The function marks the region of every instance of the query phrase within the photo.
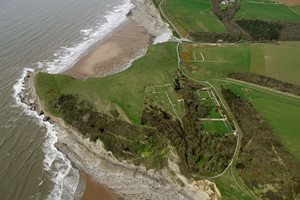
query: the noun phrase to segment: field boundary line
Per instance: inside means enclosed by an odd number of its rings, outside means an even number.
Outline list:
[[[278,90],[263,86],[248,82],[235,79],[229,78],[224,79],[226,80],[218,79],[217,80],[225,82],[234,83],[239,85],[243,84],[248,85],[254,87],[255,87],[255,89],[272,95],[276,95],[269,92],[271,92],[279,94],[286,95],[284,96],[280,96],[285,99],[286,99],[286,96],[291,97],[295,98],[300,99],[300,96],[298,96],[294,94],[286,92],[283,92]],[[299,101],[297,100],[287,99],[293,101]],[[261,89],[267,90],[268,91],[258,90]]]

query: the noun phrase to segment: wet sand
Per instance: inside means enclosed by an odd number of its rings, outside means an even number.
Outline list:
[[[81,196],[81,200],[118,200],[122,199],[121,197],[109,188],[106,186],[94,181],[90,176],[86,174],[81,172],[80,175],[82,179],[83,177],[85,184],[85,190],[82,197]]]
[[[73,77],[77,79],[83,79],[87,77],[98,76],[104,76],[112,74],[121,71],[136,57],[143,52],[143,51],[148,45],[150,41],[150,36],[146,33],[143,28],[139,26],[135,23],[130,20],[122,25],[108,36],[99,44],[98,44],[85,56],[73,67],[63,73]]]

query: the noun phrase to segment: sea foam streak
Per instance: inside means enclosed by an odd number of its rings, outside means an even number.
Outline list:
[[[44,116],[39,116],[36,111],[31,111],[28,105],[21,102],[21,99],[18,94],[25,89],[23,82],[28,72],[32,72],[35,70],[31,68],[25,68],[21,77],[14,86],[14,93],[13,95],[15,99],[17,104],[21,107],[26,114],[32,116],[36,118],[39,125],[47,128],[47,135],[46,133],[43,149],[45,153],[44,162],[44,168],[50,175],[52,177],[51,180],[54,184],[54,188],[49,195],[47,199],[62,199],[63,196],[65,200],[66,199],[74,199],[75,190],[78,184],[79,178],[79,174],[77,170],[73,169],[71,163],[64,154],[57,150],[55,146],[54,146],[58,139],[57,135],[59,133],[56,127],[52,124],[48,122],[44,122],[43,119]],[[40,187],[43,183],[43,180],[39,185]],[[68,181],[72,178],[72,182]]]
[[[43,148],[45,154],[44,161],[44,169],[52,176],[51,180],[54,184],[54,188],[49,195],[47,199],[74,199],[75,192],[79,179],[79,174],[77,170],[72,167],[70,160],[68,160],[64,154],[57,150],[58,149],[54,146],[58,139],[59,131],[56,126],[48,122],[43,122],[43,117],[38,115],[35,111],[31,111],[28,105],[21,102],[21,99],[18,94],[25,89],[23,83],[28,71],[33,72],[34,68],[25,68],[20,78],[14,86],[14,94],[13,94],[17,104],[23,109],[26,114],[37,118],[38,124],[47,128],[47,132],[44,143]],[[126,15],[134,6],[129,0],[125,0],[118,6],[114,7],[114,10],[105,16],[106,22],[97,26],[98,27],[82,30],[80,32],[84,37],[82,41],[70,47],[64,47],[59,51],[54,53],[54,59],[50,61],[44,61],[37,63],[37,67],[50,73],[59,73],[71,67],[79,60],[81,55],[90,47],[108,34],[126,20]],[[39,185],[43,185],[42,181]]]
[[[82,54],[90,47],[94,44],[102,39],[124,22],[127,18],[126,16],[129,12],[135,6],[128,0],[124,0],[120,5],[114,7],[113,11],[108,12],[104,19],[107,21],[101,24],[100,22],[96,27],[83,30],[80,31],[83,36],[84,36],[83,40],[76,44],[71,47],[62,47],[59,51],[54,53],[54,59],[50,61],[43,61],[38,64],[40,68],[45,69],[46,67],[47,72],[52,73],[60,73],[66,70],[74,65],[80,58]]]

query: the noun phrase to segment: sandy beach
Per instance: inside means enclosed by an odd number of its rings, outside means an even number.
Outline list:
[[[150,41],[150,35],[147,34],[141,26],[139,26],[134,22],[128,20],[109,35],[103,40],[90,49],[89,53],[85,56],[73,67],[64,72],[64,74],[69,75],[77,79],[83,79],[87,77],[98,76],[98,77],[105,76],[124,70],[131,60],[135,58],[139,55],[143,55]]]
[[[94,199],[101,200],[118,200],[122,199],[120,196],[106,186],[95,181],[88,175],[82,172],[81,171],[80,175],[84,180],[85,186],[85,190],[81,198],[81,200],[96,200]]]
[[[146,52],[148,46],[155,38],[159,38],[163,35],[163,40],[167,40],[171,38],[172,32],[169,28],[169,25],[162,20],[158,11],[151,0],[130,0],[136,6],[128,14],[126,21],[103,39],[91,47],[87,52],[73,67],[62,73],[77,79],[83,79],[89,77],[101,77],[113,74],[127,69],[134,60],[144,55]]]

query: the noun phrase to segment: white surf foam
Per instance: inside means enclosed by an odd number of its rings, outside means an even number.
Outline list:
[[[14,91],[13,96],[15,99],[18,106],[20,106],[27,115],[35,117],[37,121],[40,126],[46,127],[47,131],[44,142],[43,147],[43,151],[45,152],[45,156],[43,161],[44,169],[52,176],[51,180],[54,184],[54,188],[49,195],[47,199],[62,199],[63,196],[65,200],[66,199],[74,199],[75,191],[79,181],[79,172],[72,168],[71,162],[67,159],[65,155],[59,151],[57,149],[54,145],[58,140],[58,131],[56,127],[48,122],[44,122],[43,119],[44,116],[39,116],[36,111],[31,111],[28,105],[22,103],[19,94],[25,89],[23,83],[28,71],[33,73],[34,69],[30,68],[25,68],[20,78],[17,82],[13,87]],[[39,185],[40,187],[43,183],[43,180]]]
[[[102,39],[120,25],[127,20],[126,14],[135,6],[128,0],[124,0],[120,5],[113,7],[113,11],[107,12],[104,23],[99,23],[96,27],[92,27],[88,29],[81,30],[80,33],[84,36],[82,41],[79,42],[70,47],[62,47],[61,49],[54,53],[54,59],[50,61],[43,61],[38,64],[39,68],[46,69],[47,72],[52,73],[60,73],[66,70],[71,67],[80,59],[84,52],[94,44]]]
[[[28,71],[34,72],[34,68],[25,68],[20,78],[14,86],[14,97],[18,106],[20,106],[26,114],[35,117],[40,125],[47,128],[47,134],[46,134],[43,146],[43,150],[45,154],[44,161],[44,168],[52,177],[51,181],[54,183],[54,188],[49,195],[47,199],[74,199],[74,196],[79,179],[79,172],[71,166],[71,162],[54,146],[58,139],[59,130],[53,125],[48,122],[43,122],[43,116],[39,116],[36,112],[30,110],[28,105],[22,103],[18,94],[24,89],[23,83]],[[117,6],[105,16],[106,22],[103,23],[91,28],[79,31],[84,36],[82,40],[70,47],[63,47],[53,54],[54,59],[37,63],[37,68],[45,70],[50,73],[59,73],[71,67],[79,60],[81,56],[87,49],[107,35],[126,20],[126,14],[135,6],[128,0],[124,0],[121,4]],[[42,185],[43,181],[39,184]]]

